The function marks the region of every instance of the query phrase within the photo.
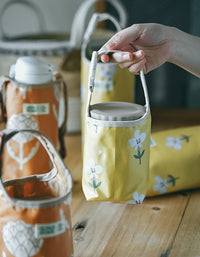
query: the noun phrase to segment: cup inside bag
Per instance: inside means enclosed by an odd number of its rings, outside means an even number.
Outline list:
[[[92,118],[106,121],[106,120],[111,121],[125,121],[136,120],[142,117],[145,113],[145,107],[137,104],[125,102],[103,102],[105,103],[100,103],[92,105],[90,110],[90,114]]]

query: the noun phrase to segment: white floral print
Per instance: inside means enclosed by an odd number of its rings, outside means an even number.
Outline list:
[[[130,139],[129,142],[131,146],[131,147],[135,147],[135,149],[136,151],[141,149],[142,148],[142,144],[146,137],[146,133],[141,133],[141,136],[140,134],[140,130],[136,130],[134,136],[135,134],[135,138]]]
[[[138,192],[134,192],[133,195],[133,200],[126,201],[128,202],[126,203],[135,204],[142,204],[143,200],[144,200],[145,196],[144,194],[141,194],[140,197]]]
[[[168,136],[166,139],[167,141],[165,145],[168,147],[172,147],[176,150],[180,150],[182,149],[182,145],[183,141],[187,142],[187,144],[190,140],[190,138],[191,136],[186,135],[182,135],[179,137],[174,137]]]
[[[87,173],[88,173],[90,178],[93,179],[97,179],[98,177],[97,173],[98,174],[100,174],[102,171],[102,167],[100,165],[96,165],[95,167],[95,163],[94,160],[91,159],[89,162],[89,168],[87,169]]]
[[[176,150],[181,150],[182,148],[182,142],[183,142],[181,138],[179,137],[167,137],[166,140],[167,140],[166,145],[168,147],[172,147]]]
[[[95,165],[95,164],[94,160],[90,159],[89,163],[89,167],[87,169],[87,173],[89,176],[89,177],[92,181],[92,183],[89,182],[89,184],[94,190],[101,185],[101,182],[97,183],[96,180],[97,180],[99,176],[97,175],[101,173],[103,169],[102,170],[102,166],[98,165]]]
[[[176,183],[178,179],[181,179],[178,177],[173,176],[175,175],[168,174],[168,179],[163,179],[159,176],[155,176],[155,180],[157,184],[153,186],[153,190],[156,191],[160,191],[160,194],[162,194],[166,193],[167,189],[167,187],[171,186],[172,187],[176,186]]]
[[[153,188],[154,191],[159,191],[161,195],[162,194],[166,193],[166,188],[169,187],[169,181],[167,179],[163,179],[159,176],[155,176],[155,180],[157,184],[154,185]]]
[[[141,164],[141,159],[144,154],[145,150],[141,151],[142,145],[142,144],[146,138],[146,133],[141,133],[140,135],[140,130],[136,130],[134,136],[135,134],[135,138],[133,138],[129,139],[129,142],[130,146],[134,148],[135,147],[136,152],[137,150],[137,154],[133,155],[134,157],[135,158],[139,160],[139,164]]]

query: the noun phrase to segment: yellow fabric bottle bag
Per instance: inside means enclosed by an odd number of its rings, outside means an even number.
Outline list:
[[[0,184],[1,191],[0,198],[0,251],[2,256],[11,257],[28,257],[32,256],[39,257],[73,257],[73,248],[72,231],[70,213],[70,209],[72,182],[72,178],[70,172],[65,166],[51,141],[42,132],[30,130],[20,130],[10,131],[6,130],[1,132],[0,136],[1,140],[0,147],[0,157],[3,159],[5,143],[11,139],[22,134],[36,138],[43,146],[47,153],[51,164],[51,170],[47,173],[36,175],[32,169],[32,175],[20,178],[12,177],[11,180],[3,180],[5,164],[1,162],[0,171],[1,169]]]
[[[196,188],[200,188],[200,155],[199,157],[200,149],[200,126],[194,126],[190,127],[185,127],[173,129],[170,129],[152,133],[151,138],[150,159],[149,172],[149,176],[148,189],[147,196],[153,196],[163,194],[170,193],[183,190],[187,190]]]
[[[100,55],[111,52],[103,50],[99,52],[93,52],[88,83],[88,101],[86,111],[86,127],[83,160],[83,171],[82,184],[84,193],[87,200],[110,201],[114,201],[134,203],[141,203],[146,195],[148,178],[151,119],[148,95],[145,78],[142,70],[140,74],[146,102],[144,107],[135,103],[119,102],[110,102],[91,104],[91,100],[95,89],[95,74],[97,65]]]
[[[127,69],[122,69],[115,63],[98,63],[97,68],[95,86],[96,89],[93,95],[92,103],[101,102],[113,101],[134,102],[134,85],[135,79],[134,75],[130,73]],[[87,102],[87,94],[88,90],[87,86],[90,66],[91,62],[92,51],[98,49],[111,37],[113,33],[112,34],[105,31],[96,36],[94,32],[96,27],[99,22],[108,20],[114,25],[117,31],[120,31],[121,29],[119,22],[111,15],[107,13],[94,13],[89,23],[84,36],[81,52],[81,83],[82,125],[82,135],[84,136],[85,117],[85,113]],[[95,35],[93,39],[92,37],[93,33]],[[126,83],[123,82],[126,81]]]

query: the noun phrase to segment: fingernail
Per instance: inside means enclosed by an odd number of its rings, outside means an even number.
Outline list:
[[[122,56],[123,61],[127,61],[130,60],[130,54],[128,53],[124,53]]]
[[[136,52],[135,53],[136,57],[142,57],[143,55],[142,51],[141,50]]]

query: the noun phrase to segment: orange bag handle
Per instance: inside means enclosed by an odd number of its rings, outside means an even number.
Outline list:
[[[42,132],[34,130],[24,129],[26,130],[5,130],[1,131],[0,136],[0,159],[2,158],[2,154],[5,143],[8,141],[19,133],[30,133],[39,140],[47,152],[52,163],[53,167],[48,173],[33,175],[21,178],[14,179],[5,181],[2,180],[2,165],[0,161],[0,186],[2,189],[3,193],[6,198],[12,205],[24,208],[46,208],[50,206],[54,206],[64,201],[68,198],[71,193],[72,185],[72,177],[69,171],[62,161],[53,144],[49,138]],[[4,186],[25,184],[27,183],[39,181],[46,182],[50,181],[56,177],[59,172],[56,164],[61,168],[63,173],[62,176],[67,178],[68,187],[66,193],[62,196],[49,199],[35,201],[27,200],[16,199],[9,196]]]

